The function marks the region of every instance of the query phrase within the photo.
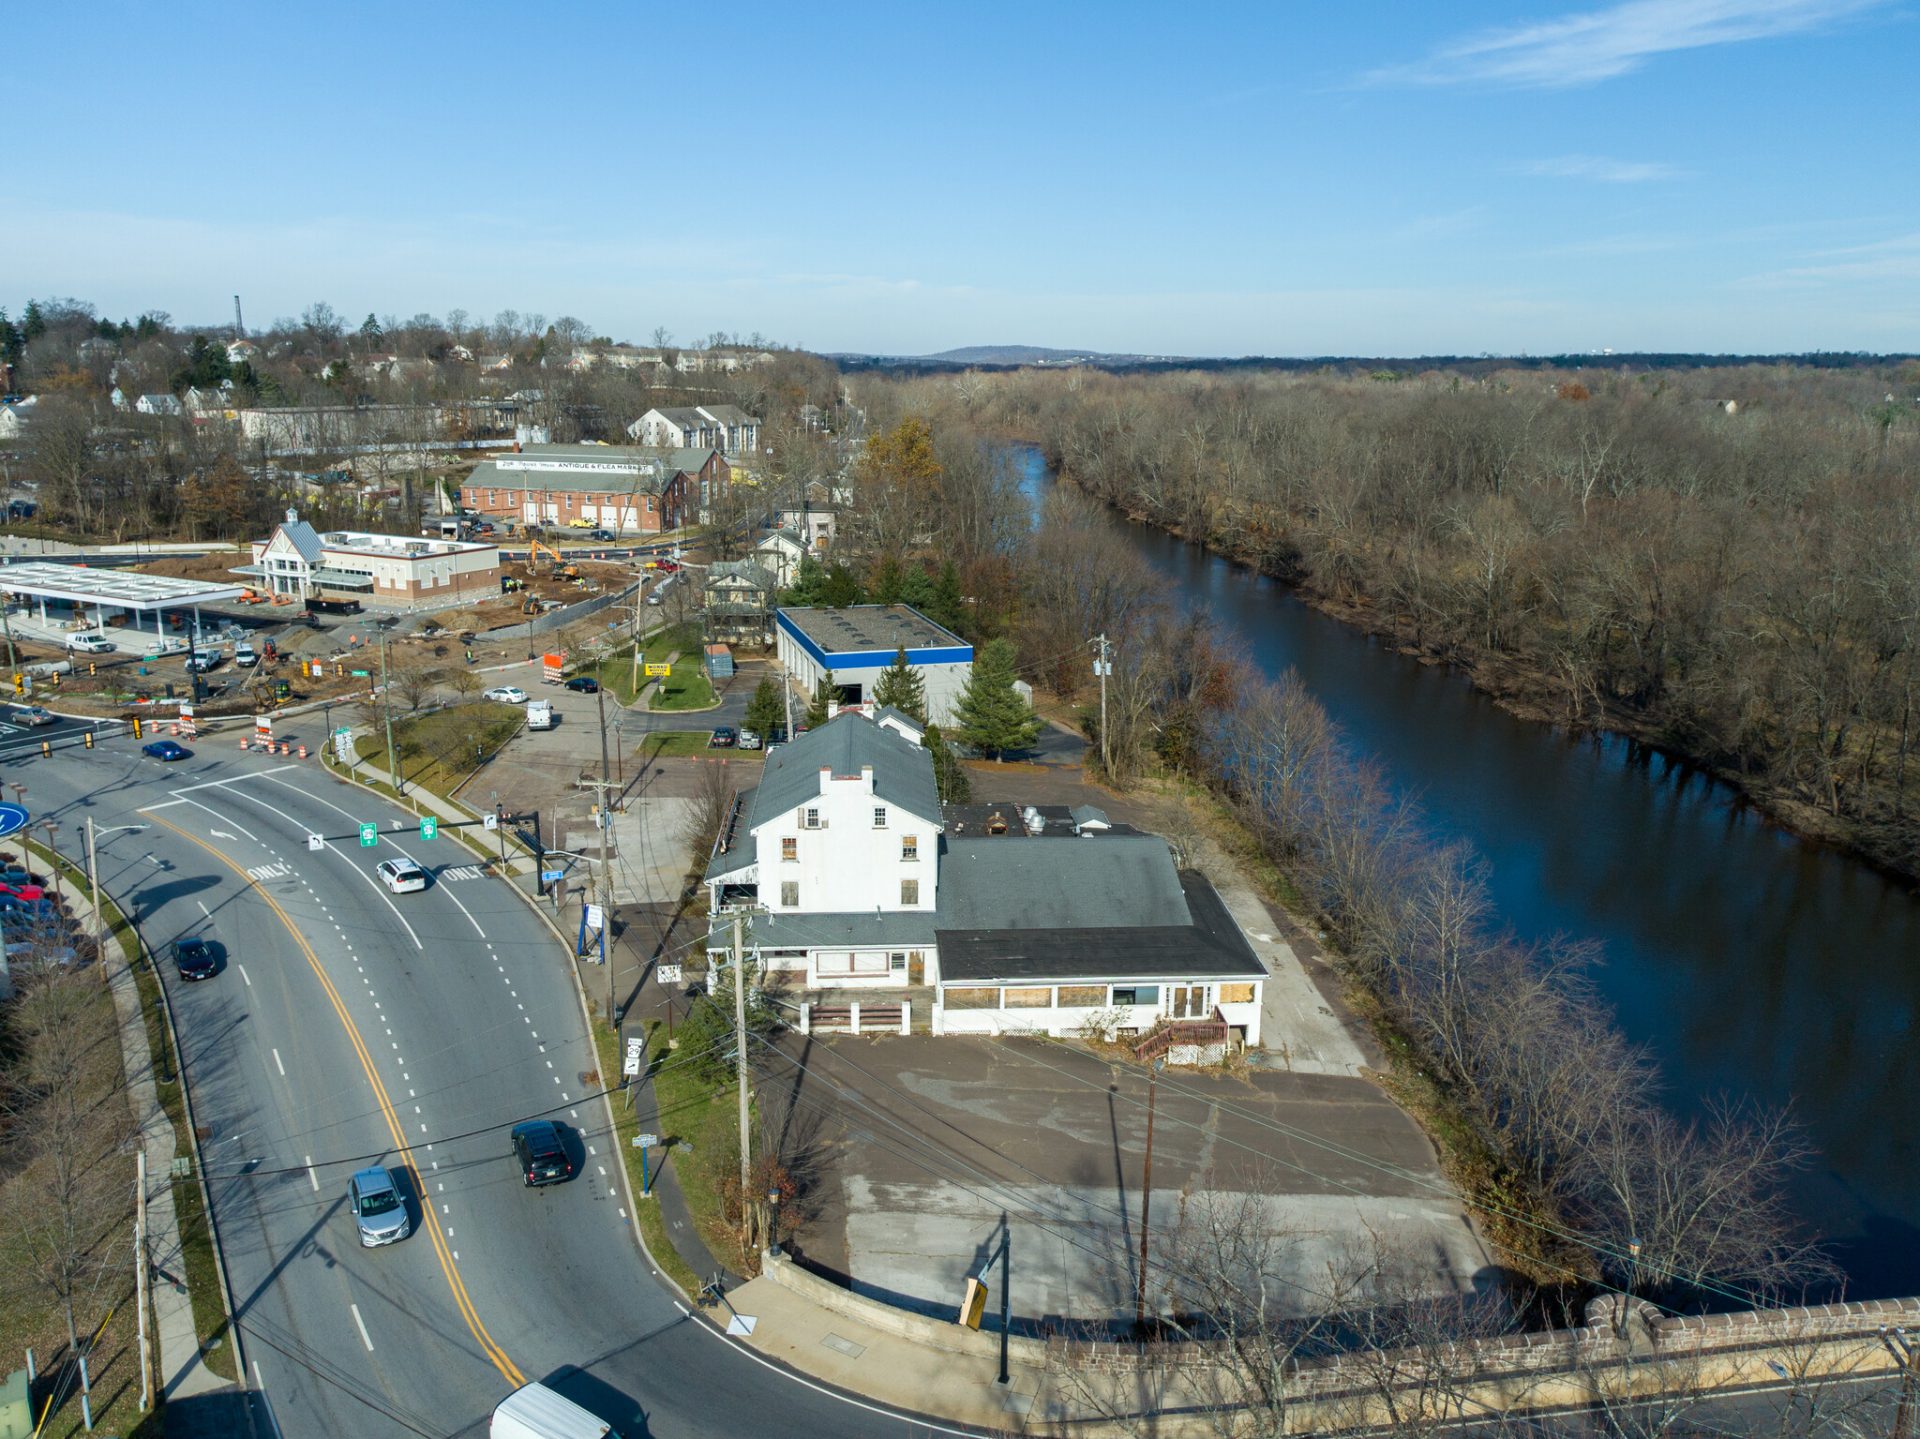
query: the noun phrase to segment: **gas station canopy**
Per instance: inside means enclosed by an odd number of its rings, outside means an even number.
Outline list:
[[[0,566],[0,591],[42,601],[58,601],[134,611],[169,610],[238,599],[244,587],[104,568],[37,562]]]

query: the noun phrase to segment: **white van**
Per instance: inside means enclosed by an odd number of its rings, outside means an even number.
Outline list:
[[[93,654],[107,654],[115,652],[115,646],[103,632],[93,631],[73,634],[66,637],[65,646],[69,652]]]
[[[493,1412],[489,1429],[490,1439],[619,1439],[611,1426],[557,1392],[539,1383],[530,1383],[504,1398]]]
[[[528,703],[526,707],[526,722],[528,730],[549,730],[555,727],[555,714],[549,701],[535,700]]]

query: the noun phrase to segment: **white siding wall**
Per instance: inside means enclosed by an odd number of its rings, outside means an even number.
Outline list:
[[[774,913],[843,913],[879,910],[930,912],[936,907],[937,835],[930,822],[914,817],[874,796],[869,775],[828,780],[824,794],[754,830],[759,862],[761,904]],[[901,903],[901,880],[918,880],[919,892],[915,905]],[[808,807],[817,808],[825,829],[805,829],[803,822]],[[902,841],[910,837],[916,841],[918,859],[902,860]],[[783,885],[798,884],[797,906],[783,902]],[[875,808],[886,810],[886,827],[877,829],[872,821]],[[784,860],[785,839],[794,840],[795,860]]]
[[[1070,1037],[1079,1034],[1088,1017],[1103,1007],[955,1009],[936,1003],[933,1009],[933,1032],[937,1034],[997,1034],[1044,1033],[1054,1037]],[[1253,1002],[1218,1005],[1227,1023],[1245,1028],[1248,1046],[1259,1045],[1262,984],[1256,981]],[[1165,986],[1159,1006],[1136,1005],[1119,1024],[1145,1032],[1161,1019],[1168,1018]]]

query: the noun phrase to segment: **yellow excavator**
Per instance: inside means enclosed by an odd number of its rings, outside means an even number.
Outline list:
[[[543,550],[551,559],[551,573],[555,578],[576,579],[580,576],[577,566],[566,562],[558,551],[537,539],[529,537],[528,574],[537,574],[537,561]]]

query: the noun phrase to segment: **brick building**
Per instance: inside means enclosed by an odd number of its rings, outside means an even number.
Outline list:
[[[652,534],[680,528],[733,483],[733,466],[715,449],[652,450],[626,446],[535,444],[481,462],[463,484],[459,500],[463,507],[523,526],[604,528],[621,535]]]

